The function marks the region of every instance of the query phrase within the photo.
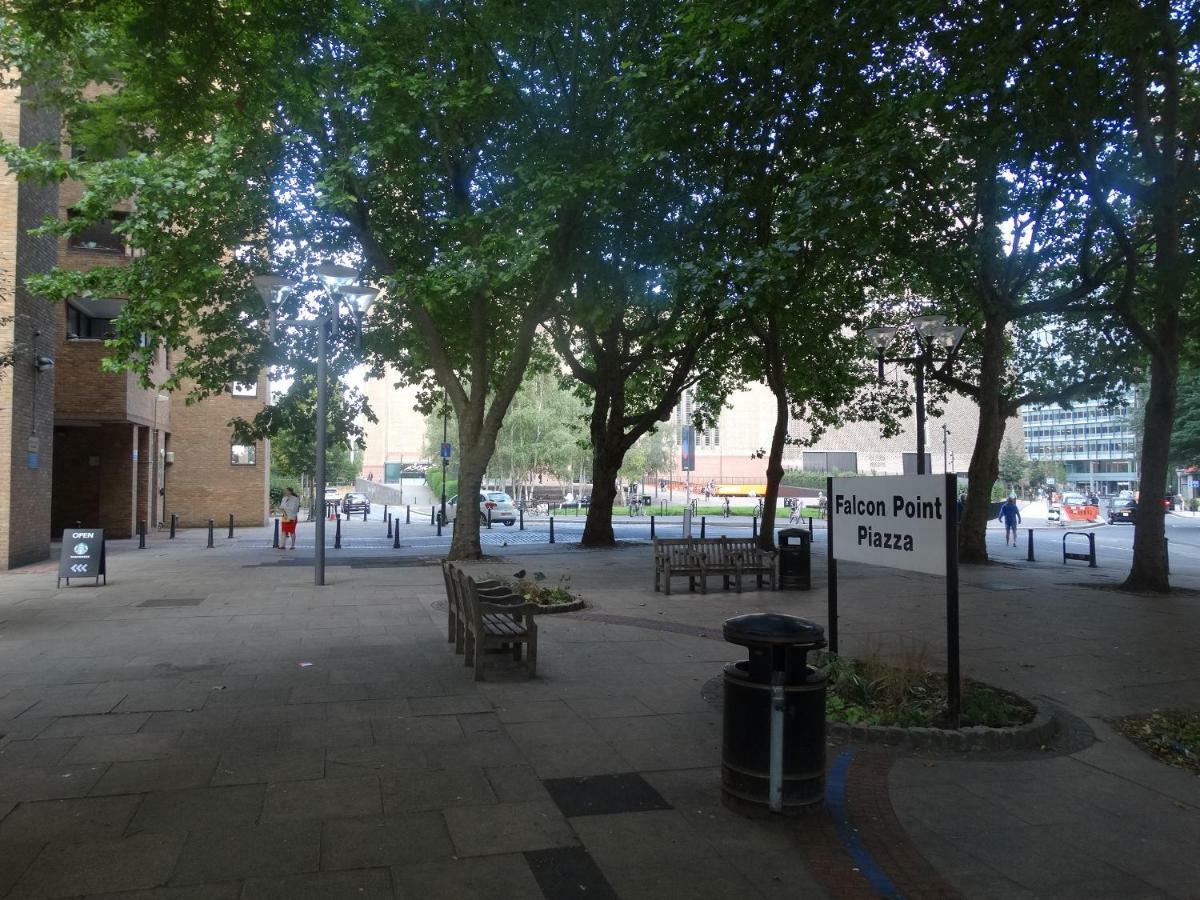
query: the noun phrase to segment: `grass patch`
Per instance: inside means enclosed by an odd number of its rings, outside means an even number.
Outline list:
[[[1116,720],[1113,724],[1122,734],[1143,749],[1167,764],[1188,770],[1200,776],[1200,713],[1192,713],[1176,710],[1154,711],[1150,713],[1126,716]]]
[[[813,664],[825,669],[828,681],[826,712],[828,720],[853,724],[910,727],[946,727],[947,687],[945,674],[928,670],[922,650],[902,660],[898,665],[883,662],[875,652],[862,659],[852,659],[820,653],[815,655]],[[963,679],[961,691],[961,726],[1011,727],[1032,721],[1037,711],[1033,705],[1017,695],[971,679]]]

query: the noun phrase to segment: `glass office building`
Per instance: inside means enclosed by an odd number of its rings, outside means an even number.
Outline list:
[[[1138,463],[1140,456],[1140,434],[1134,427],[1140,419],[1137,392],[1129,391],[1117,405],[1098,400],[1082,401],[1069,408],[1056,405],[1026,407],[1021,410],[1026,454],[1030,460],[1058,462],[1065,467],[1067,474],[1065,489],[1085,492],[1092,491],[1101,496],[1113,496],[1122,490],[1138,490]]]

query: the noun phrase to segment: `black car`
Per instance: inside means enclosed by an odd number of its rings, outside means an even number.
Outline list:
[[[1137,506],[1136,500],[1114,500],[1108,511],[1108,523],[1112,525],[1118,522],[1124,522],[1133,524]]]
[[[368,497],[365,493],[352,492],[346,494],[342,501],[341,508],[344,513],[348,514],[365,512],[369,513],[370,509],[370,502]]]

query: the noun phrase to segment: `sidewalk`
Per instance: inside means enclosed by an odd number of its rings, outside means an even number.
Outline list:
[[[797,822],[742,818],[719,803],[721,715],[715,681],[722,663],[745,654],[719,638],[722,621],[739,612],[774,609],[825,622],[824,558],[814,553],[814,591],[655,595],[647,545],[588,552],[568,544],[489,548],[505,557],[471,566],[480,573],[544,572],[550,582],[565,574],[592,605],[582,613],[542,617],[538,679],[494,668],[478,683],[446,642],[441,572],[420,551],[388,553],[379,522],[342,525],[362,548],[329,564],[327,588],[313,587],[310,550],[275,552],[257,530],[206,551],[197,531],[135,551],[131,542],[112,547],[109,586],[54,589],[53,564],[0,577],[0,886],[0,897],[104,896],[139,891],[138,897],[873,897],[892,889],[908,897],[1200,897],[1200,779],[1154,761],[1112,731],[1105,719],[1158,706],[1200,707],[1195,661],[1200,645],[1200,605],[1193,594],[1141,598],[1108,590],[1125,572],[1045,563],[965,569],[961,587],[963,672],[1060,708],[1071,727],[1054,746],[1028,753],[898,753],[830,746],[831,786],[844,774],[844,804]],[[923,646],[936,666],[946,639],[939,581],[923,576],[844,564],[840,567],[842,652],[904,654]]]

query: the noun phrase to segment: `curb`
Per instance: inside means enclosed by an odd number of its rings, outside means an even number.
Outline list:
[[[1035,704],[1037,711],[1033,720],[1022,725],[1003,728],[992,728],[984,726],[971,726],[957,730],[921,727],[907,728],[896,726],[874,726],[826,721],[827,734],[835,739],[911,749],[927,749],[957,751],[1036,749],[1048,743],[1059,731],[1059,723],[1054,713],[1040,704]]]

